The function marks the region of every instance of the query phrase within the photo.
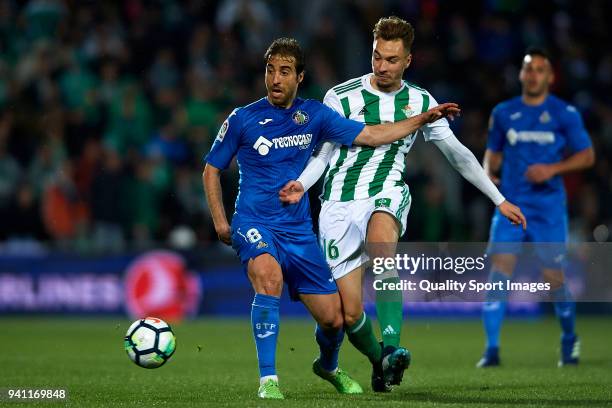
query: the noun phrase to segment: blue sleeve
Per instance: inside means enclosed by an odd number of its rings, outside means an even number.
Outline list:
[[[584,126],[580,113],[572,106],[566,106],[563,118],[564,129],[563,130],[567,139],[567,145],[571,151],[576,152],[586,149],[592,145],[589,135]]]
[[[495,152],[499,152],[503,149],[505,138],[503,129],[502,129],[499,117],[499,110],[497,106],[493,110],[489,119],[488,133],[487,144],[487,148]]]
[[[320,104],[320,115],[322,116],[321,129],[322,134],[321,139],[335,142],[340,144],[349,146],[353,144],[354,139],[360,134],[365,125],[359,122],[344,118],[338,113],[324,104]]]
[[[242,121],[237,112],[235,109],[223,123],[220,128],[214,143],[204,161],[219,169],[226,169],[229,165],[237,152],[242,131]]]

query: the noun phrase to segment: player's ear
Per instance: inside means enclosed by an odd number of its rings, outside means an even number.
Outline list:
[[[407,59],[406,57],[406,62],[405,69],[408,68],[411,63],[412,59],[412,54],[408,54]]]
[[[553,84],[555,79],[554,71],[551,69],[548,81],[548,84],[549,86]]]
[[[305,71],[303,71],[299,74],[298,74],[297,78],[298,84],[301,84],[304,78]]]

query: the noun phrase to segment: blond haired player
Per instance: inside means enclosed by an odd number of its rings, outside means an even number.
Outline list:
[[[288,203],[297,203],[303,195],[319,178],[329,163],[321,196],[322,206],[319,223],[320,241],[340,292],[346,331],[352,344],[369,359],[373,366],[372,387],[374,391],[385,392],[401,382],[403,372],[410,364],[410,354],[404,347],[399,347],[403,304],[401,291],[377,291],[376,307],[383,338],[382,344],[378,343],[362,304],[362,279],[367,261],[374,257],[394,257],[398,238],[404,234],[411,201],[409,190],[402,178],[406,155],[420,132],[426,141],[433,141],[458,171],[492,200],[502,214],[514,223],[525,225],[525,220],[519,208],[506,201],[469,150],[459,142],[450,129],[446,118],[426,125],[399,141],[378,147],[346,146],[326,142],[320,146],[298,179],[287,183],[279,193],[281,200]],[[411,49],[414,38],[414,30],[410,24],[396,16],[379,19],[373,31],[372,73],[342,83],[329,90],[324,99],[324,103],[345,117],[371,125],[401,121],[425,111],[438,104],[429,92],[402,80],[404,72],[411,62]],[[397,270],[391,269],[376,277],[385,281],[399,281]]]

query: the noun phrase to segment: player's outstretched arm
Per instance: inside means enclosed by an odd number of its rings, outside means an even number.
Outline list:
[[[467,180],[493,201],[503,215],[510,220],[513,224],[522,225],[523,229],[526,229],[526,220],[519,207],[508,202],[493,183],[470,150],[462,144],[459,141],[453,134],[441,140],[434,140],[434,142],[454,168]]]
[[[222,190],[220,180],[220,169],[217,168],[207,163],[203,172],[203,183],[209,208],[212,216],[214,225],[220,241],[228,245],[231,245],[231,229],[223,206],[222,195]]]
[[[337,147],[333,142],[324,142],[316,148],[306,167],[302,172],[298,179],[289,181],[279,192],[279,199],[283,202],[289,204],[294,204],[299,202],[303,196],[305,192],[317,182],[324,172],[330,158]]]
[[[374,147],[389,144],[401,139],[414,132],[423,126],[442,118],[448,118],[452,120],[455,116],[460,114],[460,109],[458,105],[454,103],[443,103],[423,113],[398,122],[370,126],[366,126],[355,139],[353,143],[357,145],[365,145]]]

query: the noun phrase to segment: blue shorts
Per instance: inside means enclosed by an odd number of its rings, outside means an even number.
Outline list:
[[[310,231],[293,231],[283,230],[258,222],[238,221],[232,224],[232,245],[239,256],[246,272],[248,261],[264,253],[272,255],[281,266],[284,281],[288,286],[290,297],[293,301],[299,301],[299,294],[331,294],[337,292],[337,287],[314,233]]]
[[[487,252],[491,254],[501,253],[506,254],[517,254],[522,252],[523,247],[522,243],[530,243],[543,266],[547,268],[560,269],[564,266],[567,250],[568,220],[566,211],[560,212],[532,211],[526,210],[524,214],[527,220],[527,229],[523,230],[521,226],[514,225],[496,209],[491,223],[489,244]]]

